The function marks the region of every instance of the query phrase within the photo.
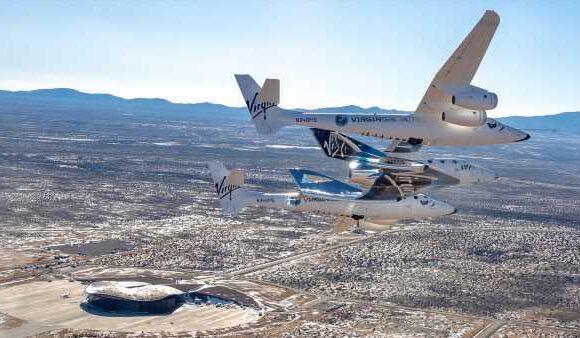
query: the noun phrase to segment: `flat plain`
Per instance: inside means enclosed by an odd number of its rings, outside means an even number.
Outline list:
[[[67,285],[76,272],[92,267],[127,269],[137,276],[144,270],[185,273],[208,282],[223,283],[251,294],[266,290],[260,297],[266,304],[263,316],[256,316],[244,326],[232,320],[227,328],[213,334],[300,336],[519,336],[523,332],[574,337],[580,335],[580,164],[580,136],[552,131],[530,131],[532,138],[527,142],[498,146],[426,149],[423,156],[462,157],[499,173],[501,180],[467,188],[451,188],[428,193],[457,207],[460,213],[438,219],[403,222],[382,233],[332,234],[332,217],[268,210],[249,209],[234,217],[221,215],[205,163],[210,160],[222,160],[230,167],[246,168],[249,187],[278,191],[295,189],[286,169],[296,167],[316,169],[341,179],[346,173],[346,164],[325,158],[306,129],[289,128],[274,136],[258,136],[249,122],[234,120],[187,119],[177,120],[129,115],[116,118],[49,115],[4,111],[0,115],[0,296],[0,336],[18,332],[43,335],[95,334],[108,316],[85,322],[78,307],[72,307],[79,319],[75,323],[55,320],[47,326],[41,317],[25,312],[31,305],[32,289],[45,288],[51,301],[62,301],[56,286]],[[165,335],[196,335],[204,328],[196,324],[194,310],[192,320],[175,321],[173,326],[115,326],[112,335],[130,335],[137,331],[163,331]],[[4,306],[16,291],[24,300]],[[381,141],[360,138],[380,147]]]

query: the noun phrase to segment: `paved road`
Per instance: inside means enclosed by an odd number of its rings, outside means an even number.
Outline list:
[[[475,335],[474,334],[473,338],[487,338],[493,335],[499,328],[505,324],[505,321],[501,321],[497,320],[499,321],[494,321],[492,322],[487,326]]]
[[[335,245],[327,246],[293,255],[283,258],[264,263],[234,271],[225,273],[221,275],[222,277],[229,278],[240,276],[279,265],[281,264],[298,260],[318,254],[328,252],[357,243],[363,241],[373,238],[376,234],[371,235],[341,243]],[[402,230],[392,230],[388,232],[400,231]]]
[[[318,254],[328,252],[363,241],[368,240],[380,234],[382,235],[395,232],[421,230],[437,230],[456,231],[473,230],[473,227],[442,227],[438,228],[432,227],[411,227],[388,230],[378,233],[376,233],[353,240],[330,246],[323,247],[305,252],[300,253],[279,259],[268,262],[245,268],[225,273],[219,275],[220,277],[229,278],[240,276],[286,263],[312,256]],[[532,229],[524,227],[484,227],[476,229],[479,231],[513,231],[524,232],[532,230]],[[573,229],[541,229],[541,231],[560,232],[576,232],[579,230]]]

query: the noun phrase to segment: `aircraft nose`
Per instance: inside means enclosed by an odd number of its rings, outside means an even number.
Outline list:
[[[520,142],[530,139],[531,137],[528,133],[524,133],[525,135],[524,137],[516,141],[516,142]]]
[[[498,174],[493,171],[485,169],[484,176],[485,176],[487,181],[497,180],[501,177]]]
[[[441,210],[440,208],[441,215],[449,215],[453,214],[457,212],[457,209],[453,206],[449,204],[443,202],[439,202],[441,203]]]
[[[476,182],[473,182],[474,184],[486,182],[489,182],[493,180],[496,180],[500,177],[494,171],[475,165],[472,166],[477,169],[474,173],[477,173],[476,177]]]

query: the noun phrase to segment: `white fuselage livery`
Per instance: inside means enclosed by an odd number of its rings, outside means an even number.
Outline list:
[[[421,162],[436,170],[437,170],[458,180],[457,186],[470,186],[476,184],[487,182],[498,179],[498,175],[492,171],[471,163],[465,159],[453,158],[429,158],[431,159],[422,160]]]
[[[389,174],[398,184],[401,184],[405,194],[409,193],[426,192],[431,190],[445,188],[453,186],[465,187],[488,182],[499,178],[494,172],[471,163],[465,159],[451,158],[430,158],[417,162],[424,164],[428,169],[421,168],[414,171],[412,170],[390,171]],[[379,175],[384,174],[381,168],[355,161],[349,165],[348,174],[348,183],[353,184],[365,189],[370,189]],[[414,177],[428,179],[424,180],[414,181]],[[412,185],[407,188],[406,185]]]
[[[284,110],[277,117],[283,120],[285,125],[293,124],[308,127],[335,131],[343,133],[351,133],[398,141],[413,141],[422,142],[423,145],[438,146],[502,144],[527,140],[530,136],[523,131],[504,125],[494,119],[488,119],[483,125],[476,127],[470,127],[453,124],[428,118],[417,118],[411,114],[374,115],[346,114],[306,113]],[[281,109],[276,106],[266,109]],[[264,118],[260,116],[254,119]],[[270,118],[266,114],[266,119]]]
[[[362,219],[380,224],[381,222],[388,223],[398,220],[437,217],[453,213],[457,210],[449,204],[436,200],[424,195],[417,195],[396,200],[344,200],[315,196],[310,196],[299,193],[265,193],[253,191],[240,191],[238,197],[243,204],[258,207],[273,208],[330,215],[350,217],[356,219]]]

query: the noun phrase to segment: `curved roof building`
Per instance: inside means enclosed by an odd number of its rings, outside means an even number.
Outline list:
[[[170,313],[174,311],[181,303],[182,291],[166,285],[152,285],[148,283],[142,282],[110,281],[101,281],[90,284],[85,290],[85,293],[88,303],[102,309],[107,311],[126,312],[135,312],[151,314]]]

